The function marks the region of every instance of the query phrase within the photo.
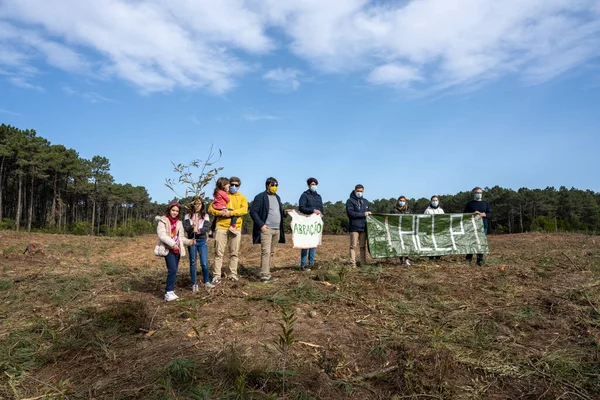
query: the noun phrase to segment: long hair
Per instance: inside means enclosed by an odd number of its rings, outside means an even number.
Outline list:
[[[224,177],[221,177],[217,179],[217,180],[215,188],[213,195],[216,195],[219,190],[225,190],[225,185],[229,184],[229,179]]]
[[[170,216],[170,212],[173,207],[178,207],[179,209],[179,215],[181,215],[181,206],[179,202],[175,201],[172,201],[168,206],[164,214],[164,216]]]
[[[405,196],[400,196],[397,200],[395,208],[399,210],[400,211],[404,211],[408,209],[409,207],[409,203]],[[401,207],[399,207],[398,202],[402,199],[404,199],[405,204]]]
[[[204,202],[200,199],[196,199],[193,203],[193,207],[191,210],[191,215],[198,213],[203,220],[206,214],[207,214],[206,209]]]

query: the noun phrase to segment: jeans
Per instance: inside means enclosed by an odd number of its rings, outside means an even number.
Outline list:
[[[313,265],[314,265],[315,258],[316,248],[312,248],[308,249],[302,249],[301,252],[301,267],[305,267],[306,265],[307,254],[308,256],[308,264],[312,266]]]
[[[178,266],[180,258],[180,254],[176,254],[171,251],[165,257],[167,271],[166,292],[173,291],[177,277]]]
[[[196,261],[196,257],[199,253],[200,257],[200,264],[202,271],[203,279],[204,283],[209,282],[208,261],[208,248],[207,243],[205,238],[196,239],[196,244],[188,247],[189,252],[190,270],[190,274],[192,282],[192,286],[197,284]]]

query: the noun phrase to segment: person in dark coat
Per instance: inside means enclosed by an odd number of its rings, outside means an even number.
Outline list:
[[[396,204],[390,212],[392,214],[410,214],[412,213],[410,208],[409,203],[405,196],[401,195],[397,200]],[[408,257],[400,257],[399,260],[401,265],[410,266],[412,265]]]
[[[472,213],[480,215],[482,217],[484,228],[484,232],[487,236],[488,231],[489,223],[491,219],[491,210],[488,202],[481,199],[483,191],[480,187],[475,187],[472,191],[473,196],[473,200],[471,200],[465,205],[464,213]],[[479,267],[483,265],[484,254],[477,254],[477,260],[476,262]],[[472,262],[473,255],[471,254],[466,255],[466,259],[468,262]]]
[[[310,215],[312,214],[323,215],[323,204],[321,196],[317,193],[318,187],[318,180],[312,177],[307,179],[308,190],[304,191],[300,197],[298,204],[299,211],[303,214]],[[308,249],[301,249],[301,260],[300,269],[303,271],[310,271],[309,267],[314,265],[315,259],[316,248],[312,248]],[[307,267],[307,255],[308,257],[308,267]]]
[[[284,227],[283,221],[288,211],[284,213],[280,197],[276,194],[278,187],[278,181],[272,177],[268,177],[265,184],[266,190],[256,195],[250,207],[250,214],[254,223],[253,230],[253,244],[261,244],[261,262],[260,277],[261,281],[266,282],[271,279],[270,271],[273,266],[273,262],[277,243],[285,243]]]
[[[358,265],[356,261],[356,247],[360,247],[360,259],[362,264],[366,264],[366,241],[367,237],[366,224],[366,217],[371,214],[370,205],[369,201],[363,197],[364,193],[364,186],[360,184],[357,184],[351,193],[349,198],[346,203],[346,210],[349,221],[350,247],[350,262],[352,267],[356,267]]]

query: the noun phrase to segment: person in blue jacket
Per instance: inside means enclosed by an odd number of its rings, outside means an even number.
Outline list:
[[[479,187],[475,187],[472,191],[473,196],[473,200],[471,200],[465,205],[464,213],[472,213],[480,215],[482,217],[484,228],[484,232],[487,236],[488,231],[489,223],[491,219],[491,210],[488,202],[483,200],[482,199],[483,190]],[[483,262],[484,256],[483,254],[477,254],[477,260],[476,262],[478,266],[482,266]],[[466,259],[468,262],[472,262],[473,255],[471,254],[466,255]]]
[[[266,190],[256,195],[250,207],[250,214],[253,221],[253,244],[261,244],[261,253],[260,280],[267,283],[271,278],[270,270],[273,266],[275,251],[277,243],[285,243],[284,226],[283,221],[288,212],[287,209],[284,215],[280,197],[276,194],[278,187],[278,182],[274,177],[268,177],[265,183]]]
[[[360,247],[360,263],[365,264],[366,262],[366,217],[371,214],[370,205],[369,201],[363,197],[364,193],[364,186],[360,184],[357,184],[351,193],[349,198],[346,203],[346,210],[349,221],[350,245],[350,258],[351,266],[355,267],[358,265],[356,261],[356,247]]]
[[[300,197],[298,204],[299,211],[303,214],[310,215],[312,214],[323,215],[323,204],[321,196],[317,193],[318,187],[318,180],[312,177],[307,179],[308,190],[304,191]],[[308,257],[308,265],[313,267],[315,259],[316,248],[312,248],[308,249],[301,249],[301,262],[300,269],[303,271],[311,271],[307,266],[307,255]]]

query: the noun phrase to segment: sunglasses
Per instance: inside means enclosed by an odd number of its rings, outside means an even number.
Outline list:
[[[277,187],[278,185],[278,183],[273,183],[269,186],[273,186]]]
[[[241,184],[235,184],[231,183],[230,186],[237,187],[241,186],[239,185]]]

